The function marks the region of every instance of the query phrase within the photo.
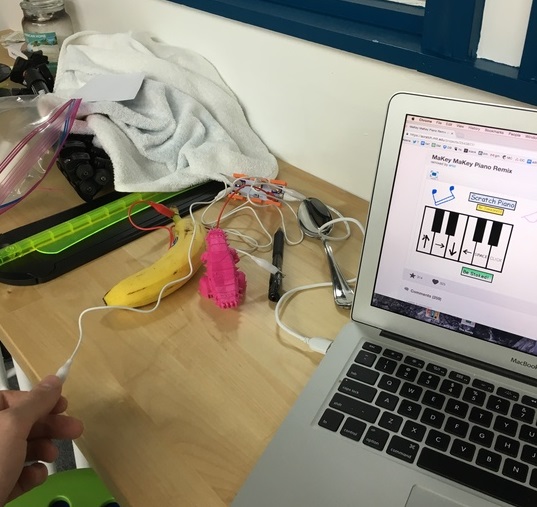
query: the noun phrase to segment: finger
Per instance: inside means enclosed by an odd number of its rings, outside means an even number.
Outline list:
[[[24,467],[15,486],[12,491],[7,500],[9,501],[38,486],[45,482],[48,476],[48,471],[45,465],[41,463],[35,463],[29,466]]]
[[[12,409],[19,419],[22,427],[28,432],[35,422],[51,412],[57,405],[61,395],[62,381],[57,377],[52,375],[46,377],[33,388],[30,392],[26,393],[26,396]]]
[[[29,441],[27,446],[26,461],[41,461],[49,463],[55,462],[59,455],[59,451],[56,445],[49,439],[38,439]]]
[[[65,415],[56,415],[52,414],[42,418],[34,424],[29,434],[29,440],[44,438],[59,439],[70,439],[70,440],[78,438],[83,433],[83,425],[81,421],[73,417]]]
[[[68,402],[66,398],[63,396],[61,396],[56,405],[51,411],[50,413],[53,414],[59,414],[65,412],[68,406]]]
[[[26,391],[17,391],[13,390],[11,391],[0,391],[0,411],[11,407],[15,407],[22,403],[29,393]],[[67,399],[62,395],[58,401],[56,405],[51,411],[51,413],[63,413],[67,409],[68,403]]]
[[[11,391],[0,391],[0,411],[5,409],[9,407],[8,399],[7,397]]]

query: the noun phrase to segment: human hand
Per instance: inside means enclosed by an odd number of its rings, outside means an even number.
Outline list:
[[[67,399],[61,395],[62,383],[57,376],[47,376],[29,392],[21,391],[0,391],[0,506],[46,481],[48,473],[46,466],[38,462],[24,467],[25,462],[41,461],[52,462],[58,457],[58,450],[51,439],[74,439],[80,436],[83,430],[83,426],[80,420],[61,414],[67,409]]]

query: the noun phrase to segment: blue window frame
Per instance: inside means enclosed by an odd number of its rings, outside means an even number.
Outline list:
[[[527,37],[520,67],[515,67],[476,58],[485,0],[427,0],[425,8],[396,3],[383,0],[170,0],[177,3],[246,23],[400,66],[531,104],[537,105],[537,1],[532,4]]]

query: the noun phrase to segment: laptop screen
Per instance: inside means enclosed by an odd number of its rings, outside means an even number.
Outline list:
[[[529,133],[455,122],[440,118],[407,115],[403,132],[378,269],[371,304],[375,307],[537,356],[537,136]]]

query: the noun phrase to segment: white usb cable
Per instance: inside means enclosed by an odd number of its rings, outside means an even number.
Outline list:
[[[332,344],[332,340],[322,337],[307,337],[294,330],[285,324],[283,322],[280,315],[283,307],[291,297],[300,292],[319,288],[332,286],[332,282],[321,282],[297,287],[284,293],[276,305],[274,310],[275,320],[277,324],[282,330],[306,344],[311,350],[325,355]],[[365,235],[365,229],[362,223],[355,219],[348,217],[344,217],[335,210],[340,217],[330,221],[325,224],[319,229],[321,233],[333,224],[343,222],[348,223],[352,223],[358,226],[363,235]],[[356,278],[347,281],[351,284],[356,282]]]

